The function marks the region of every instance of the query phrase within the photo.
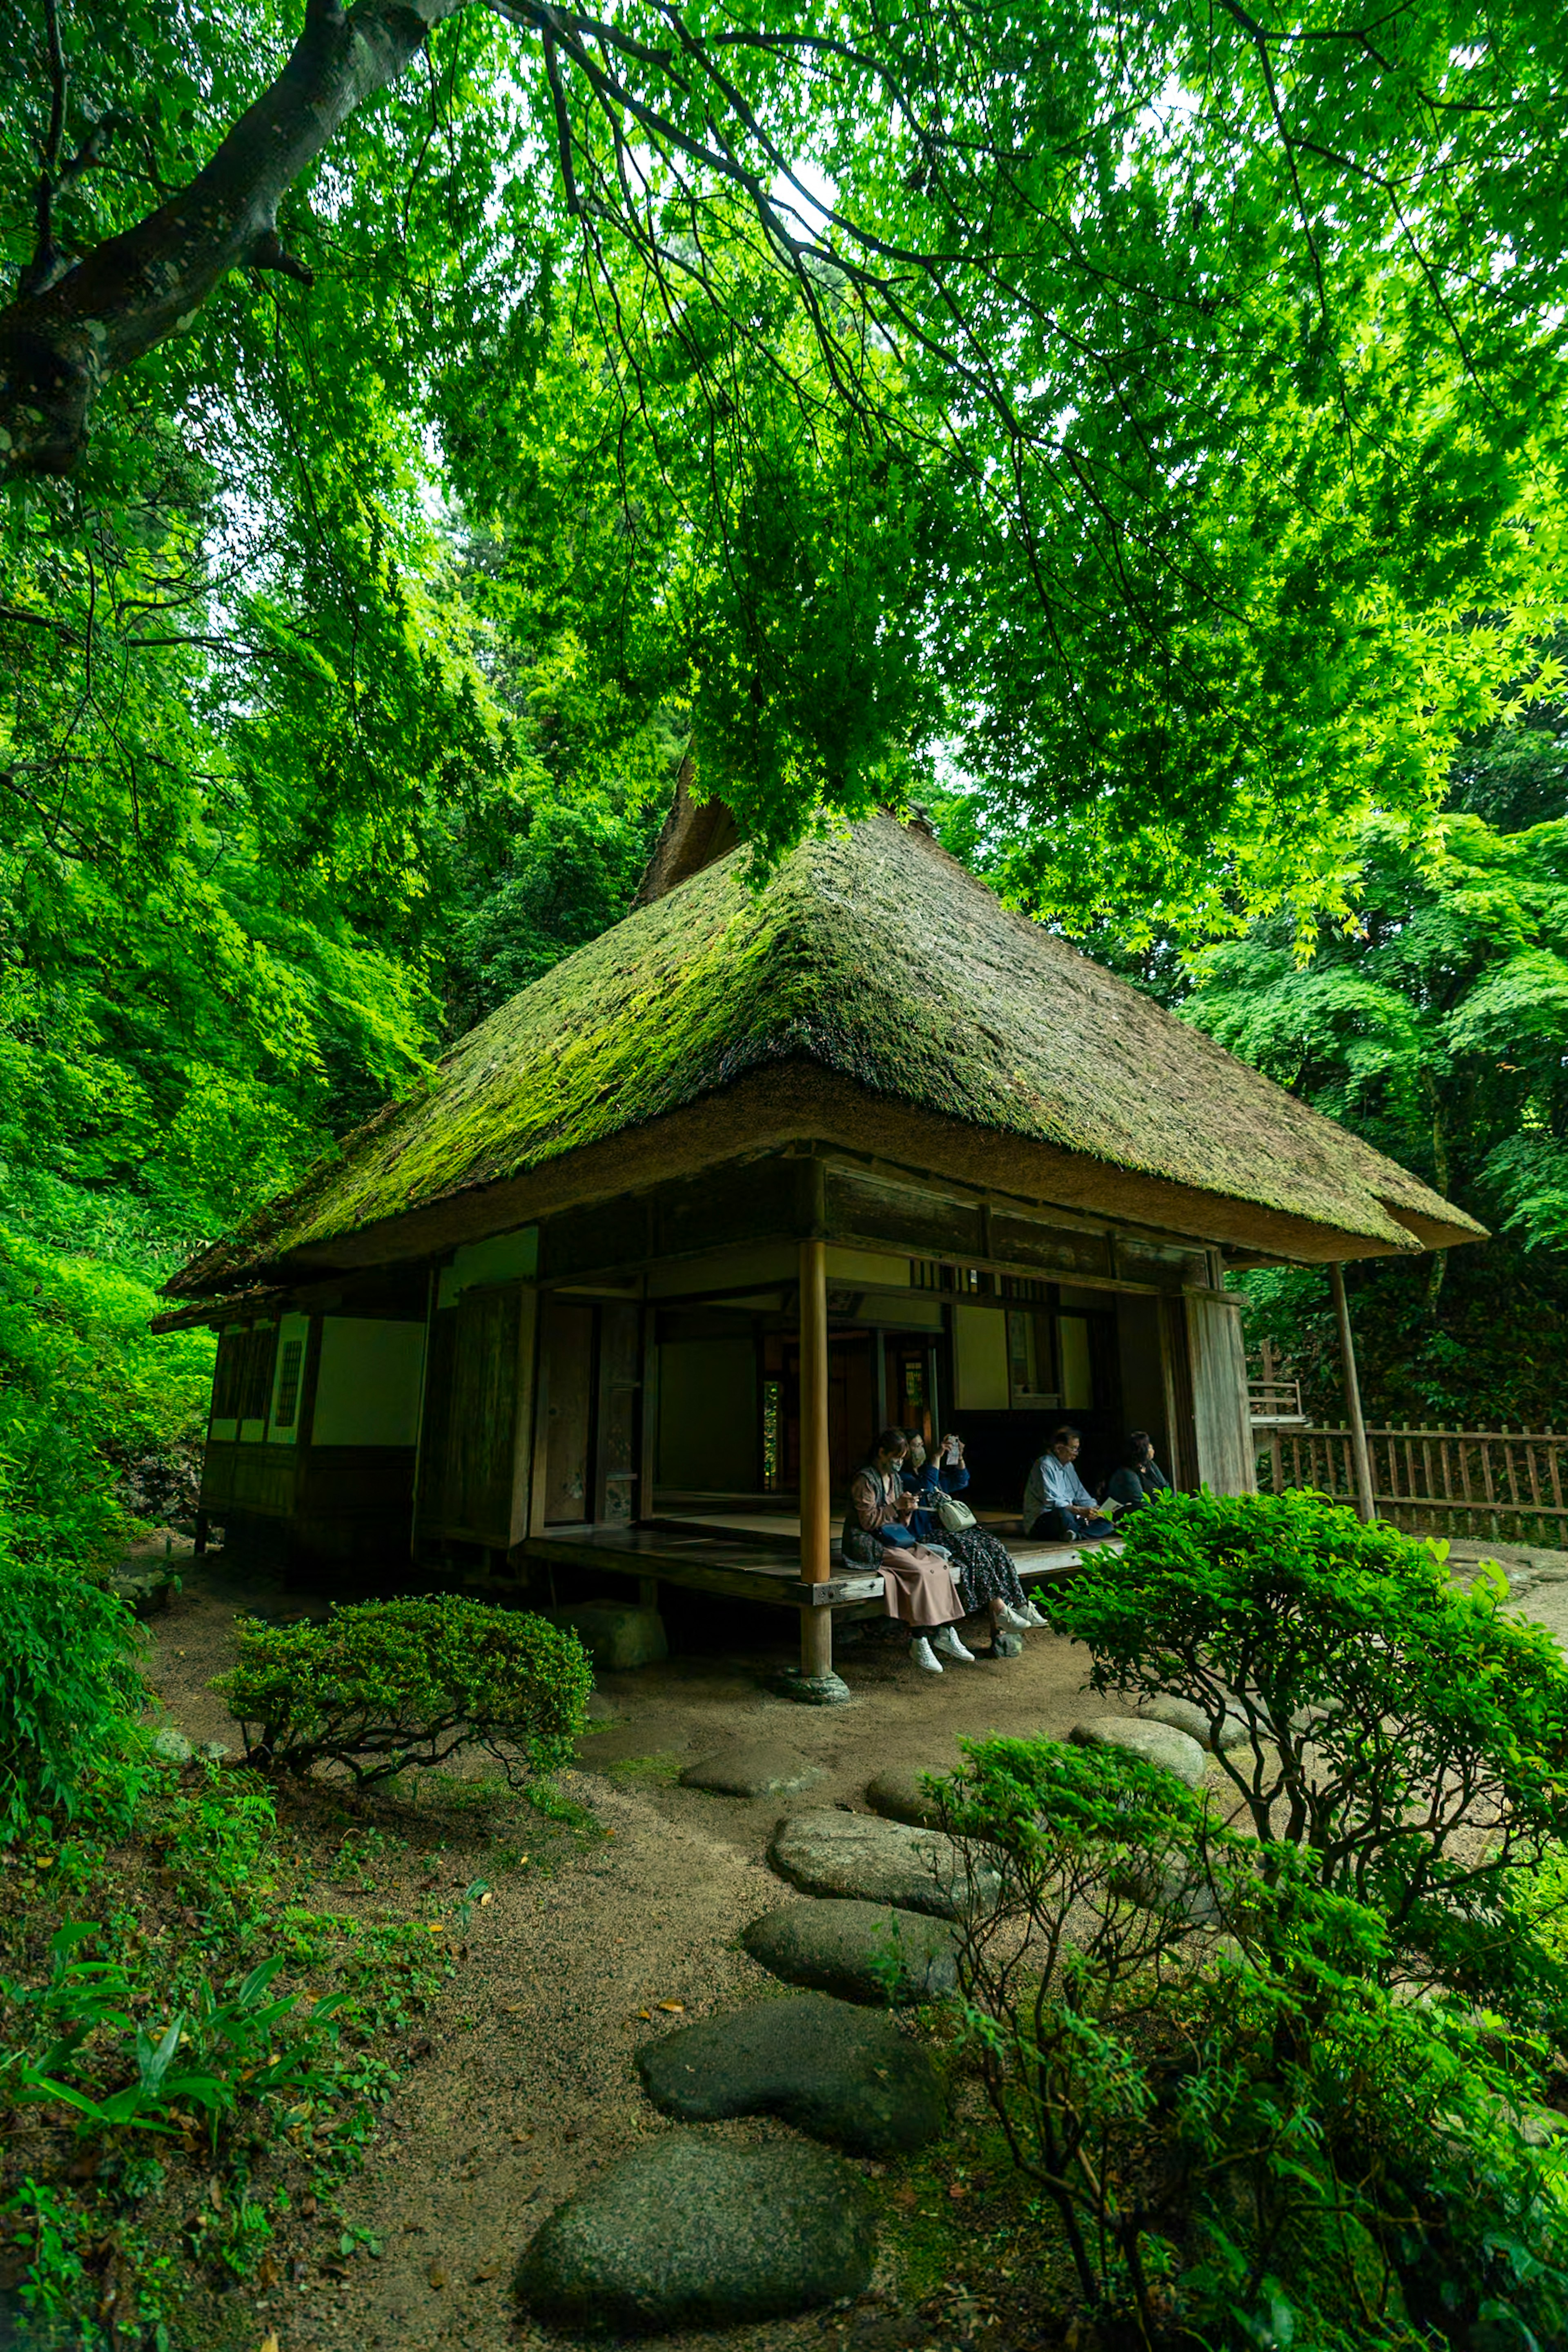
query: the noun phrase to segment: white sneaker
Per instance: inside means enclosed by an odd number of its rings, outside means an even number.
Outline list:
[[[1034,1629],[1040,1629],[1048,1627],[1049,1621],[1038,1609],[1033,1601],[1027,1601],[1020,1622],[1026,1626]]]
[[[1002,1626],[1017,1631],[1028,1630],[1041,1622],[1037,1614],[1032,1615],[1020,1612],[1008,1604],[1004,1604],[999,1622]]]
[[[943,1672],[942,1666],[933,1654],[930,1641],[925,1636],[916,1636],[911,1640],[909,1649],[910,1661],[917,1667],[930,1673],[940,1674]]]
[[[954,1627],[949,1626],[942,1629],[935,1638],[933,1648],[945,1657],[962,1662],[973,1663],[973,1655],[963,1643]]]

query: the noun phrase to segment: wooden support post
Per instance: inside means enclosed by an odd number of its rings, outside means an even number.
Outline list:
[[[799,1286],[800,1360],[801,1556],[803,1582],[815,1585],[827,1582],[831,1572],[831,1478],[828,1397],[828,1340],[826,1241],[815,1237],[801,1242]],[[798,1695],[824,1704],[849,1697],[847,1688],[833,1671],[831,1610],[826,1606],[806,1606],[801,1610],[801,1661]]]
[[[1329,1268],[1340,1344],[1342,1377],[1351,1439],[1358,1518],[1370,1525],[1376,1517],[1369,1451],[1359,1388],[1351,1321],[1342,1264],[1335,1262]]]
[[[832,1614],[830,1607],[805,1607],[801,1611],[801,1673],[803,1679],[814,1682],[837,1678],[833,1666]]]

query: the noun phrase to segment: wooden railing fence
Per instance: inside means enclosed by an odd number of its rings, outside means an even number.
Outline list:
[[[1377,1516],[1414,1533],[1568,1548],[1568,1435],[1550,1430],[1480,1432],[1403,1426],[1367,1428]],[[1350,1431],[1337,1428],[1260,1429],[1255,1432],[1259,1488],[1267,1493],[1308,1486],[1353,1504],[1355,1490]]]

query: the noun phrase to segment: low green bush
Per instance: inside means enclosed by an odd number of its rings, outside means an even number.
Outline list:
[[[75,1810],[84,1775],[107,1767],[125,1744],[126,1732],[143,1695],[132,1656],[135,1623],[124,1603],[69,1569],[18,1562],[0,1551],[0,1842],[9,1842],[36,1812],[57,1808],[69,1816]]]
[[[1507,1617],[1501,1576],[1457,1591],[1445,1571],[1442,1549],[1382,1526],[1366,1526],[1322,1496],[1170,1496],[1132,1519],[1123,1559],[1093,1560],[1051,1603],[1053,1621],[1092,1652],[1092,1686],[1136,1701],[1171,1694],[1195,1703],[1217,1730],[1227,1712],[1244,1718],[1247,1738],[1218,1760],[1270,1873],[1286,1849],[1306,1856],[1317,1884],[1375,1909],[1386,1926],[1384,1979],[1415,1969],[1507,2010],[1518,2022],[1568,2020],[1568,1977],[1552,1948],[1539,1892],[1522,1917],[1521,1890],[1568,1839],[1568,1668],[1547,1629]]]
[[[1226,1717],[1240,1717],[1246,1737],[1216,1756],[1203,1792],[1123,1752],[999,1739],[973,1744],[941,1801],[977,1874],[959,1966],[966,2030],[1017,2167],[1056,2210],[1100,2344],[1173,2352],[1536,2351],[1568,2341],[1568,2168],[1548,2113],[1568,2025],[1568,1670],[1544,1630],[1509,1618],[1500,1577],[1456,1591],[1438,1549],[1356,1520],[1325,1497],[1164,1497],[1131,1523],[1123,1558],[1098,1557],[1051,1601],[1054,1622],[1089,1647],[1094,1687],[1135,1701],[1175,1695],[1204,1712],[1216,1744]],[[981,1865],[1000,1874],[1000,1904],[982,1902]]]
[[[325,1621],[279,1627],[244,1618],[237,1623],[238,1664],[214,1684],[242,1727],[249,1761],[269,1769],[304,1775],[323,1762],[342,1765],[363,1786],[388,1780],[413,1766],[438,1767],[463,1745],[476,1745],[492,1757],[510,1782],[564,1768],[584,1725],[593,1676],[587,1657],[574,1633],[528,1613],[446,1595],[336,1607]]]

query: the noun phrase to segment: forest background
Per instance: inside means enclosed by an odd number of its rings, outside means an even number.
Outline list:
[[[866,140],[875,74],[798,88],[766,43],[731,64],[763,160],[741,184],[689,161],[676,69],[648,65],[663,112],[636,145],[590,74],[522,73],[514,28],[474,9],[451,19],[282,204],[292,271],[238,269],[152,354],[105,386],[74,471],[10,478],[0,514],[0,1548],[88,1562],[189,1507],[210,1342],[146,1335],[161,1277],[423,1073],[465,1027],[625,912],[681,765],[735,805],[765,862],[806,826],[918,799],[953,850],[1005,893],[1489,1223],[1485,1247],[1352,1271],[1371,1415],[1488,1427],[1568,1416],[1568,737],[1562,706],[1563,252],[1552,15],[1396,11],[1373,58],[1149,5],[1108,46],[1100,13],[996,11],[980,35],[944,7],[895,34],[900,106]],[[222,15],[131,0],[113,26],[41,5],[0,63],[0,233],[9,283],[37,269],[45,235],[83,252],[177,186],[288,52],[295,26],[266,0]],[[1284,1348],[1321,1416],[1340,1411],[1320,1278],[1253,1276],[1249,1333]],[[866,267],[897,247],[908,278]]]

